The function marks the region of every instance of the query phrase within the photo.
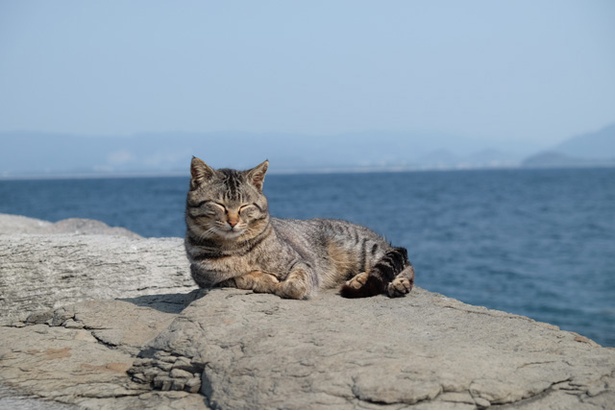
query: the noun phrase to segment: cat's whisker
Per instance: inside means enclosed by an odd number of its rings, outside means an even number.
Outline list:
[[[201,241],[204,240],[209,239],[211,236],[216,230],[215,226],[210,228],[202,232],[201,233],[201,234],[197,236],[197,239]]]

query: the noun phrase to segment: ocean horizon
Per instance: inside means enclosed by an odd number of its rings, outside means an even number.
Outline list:
[[[615,164],[597,165],[593,164],[570,167],[525,165],[521,164],[508,164],[484,166],[466,165],[461,164],[454,166],[449,165],[435,166],[374,166],[328,167],[292,168],[271,167],[266,175],[329,174],[400,173],[411,172],[435,172],[513,170],[557,170],[580,169],[596,169],[615,168]],[[67,171],[35,171],[30,173],[18,172],[0,172],[0,181],[22,180],[87,179],[124,178],[189,177],[189,169],[184,169],[162,170],[106,171],[81,171],[77,170]]]

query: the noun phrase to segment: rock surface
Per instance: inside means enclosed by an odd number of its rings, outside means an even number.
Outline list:
[[[469,305],[418,288],[399,300],[381,296],[358,300],[346,300],[329,290],[308,301],[283,300],[275,296],[230,289],[218,289],[205,293],[193,287],[180,239],[140,239],[116,235],[10,234],[6,228],[0,238],[0,307],[3,324],[0,328],[0,385],[19,395],[32,396],[62,407],[95,408],[341,408],[518,408],[615,408],[615,349],[599,346],[587,338],[523,317]]]
[[[202,366],[202,391],[213,408],[251,409],[272,408],[484,408],[494,406],[521,408],[559,408],[612,407],[615,403],[615,351],[600,346],[581,336],[523,317],[470,305],[419,289],[406,298],[392,299],[382,296],[361,300],[346,300],[331,292],[325,292],[310,301],[285,301],[270,295],[262,295],[227,289],[213,291],[189,305],[141,354],[146,357],[169,355],[190,358],[195,367]],[[133,372],[156,372],[156,365],[139,364]]]
[[[96,220],[75,218],[67,219],[53,223],[46,221],[27,217],[5,214],[0,214],[0,235],[13,234],[71,234],[90,235],[94,234],[122,236],[132,238],[142,238],[141,236],[122,227],[111,227],[104,223]]]
[[[25,319],[31,311],[53,308],[69,303],[91,299],[131,297],[155,293],[188,292],[196,287],[187,272],[187,264],[182,239],[176,238],[154,239],[144,239],[126,229],[112,228],[103,223],[91,220],[73,219],[64,220],[54,224],[24,217],[0,214],[0,323],[6,323],[7,319]]]

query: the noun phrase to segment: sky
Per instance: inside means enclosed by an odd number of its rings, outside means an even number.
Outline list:
[[[444,1],[347,0],[249,1],[171,1],[149,0],[65,1],[0,0],[0,132],[35,131],[93,135],[128,135],[145,132],[209,132],[230,131],[330,135],[378,130],[443,132],[495,142],[507,142],[555,144],[571,136],[597,130],[615,121],[615,2],[594,0]]]

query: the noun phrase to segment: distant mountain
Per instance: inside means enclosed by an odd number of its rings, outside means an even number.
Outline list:
[[[131,136],[84,136],[29,132],[0,133],[0,177],[79,175],[85,176],[98,175],[187,175],[191,156],[196,154],[214,167],[250,168],[268,158],[271,162],[271,172],[368,171],[515,167],[520,165],[528,167],[564,167],[615,166],[615,124],[598,131],[573,137],[547,150],[528,157],[531,147],[522,147],[524,155],[513,154],[511,150],[490,148],[490,143],[481,140],[439,133],[413,132],[367,132],[328,136],[310,136],[284,133],[268,134],[233,132],[203,133],[144,133]]]
[[[540,152],[525,159],[522,163],[523,166],[530,167],[579,167],[602,166],[615,166],[615,123],[598,131],[584,134],[573,137],[548,150]]]
[[[573,137],[565,141],[554,147],[554,151],[573,157],[587,159],[615,160],[615,123],[598,131],[584,134]]]
[[[0,177],[44,175],[53,176],[61,174],[73,175],[163,174],[187,174],[191,155],[197,155],[215,167],[249,168],[269,158],[272,172],[357,171],[415,169],[495,167],[517,165],[522,157],[489,149],[484,141],[446,134],[424,133],[367,132],[328,136],[310,136],[291,134],[264,134],[233,132],[205,133],[146,133],[123,137],[97,136],[93,137],[57,134],[24,132],[0,133]]]

